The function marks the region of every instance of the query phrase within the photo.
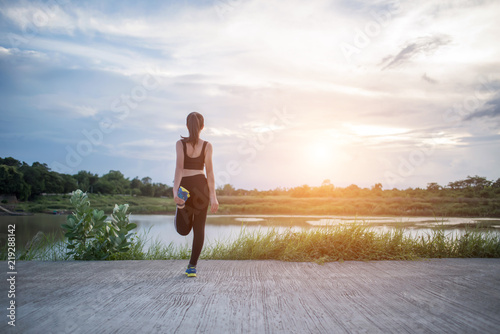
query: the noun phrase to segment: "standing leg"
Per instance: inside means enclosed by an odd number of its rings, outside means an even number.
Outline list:
[[[201,212],[194,215],[193,228],[193,241],[192,252],[190,262],[191,266],[196,266],[197,262],[202,250],[204,244],[205,230],[205,224],[207,212],[207,207]]]
[[[205,230],[205,225],[209,201],[207,179],[203,176],[198,179],[197,187],[194,188],[192,201],[191,204],[193,208],[193,219],[192,223],[193,233],[193,241],[192,252],[190,262],[190,266],[196,266],[197,262],[202,250],[204,244]]]

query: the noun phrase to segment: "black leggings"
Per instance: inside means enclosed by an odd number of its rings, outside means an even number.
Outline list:
[[[205,228],[205,224],[209,202],[209,193],[207,181],[203,174],[199,174],[192,176],[184,177],[181,179],[180,186],[184,187],[190,192],[190,196],[187,200],[183,209],[177,208],[174,221],[175,227],[178,233],[184,236],[188,235],[193,228],[193,235],[194,233],[190,264],[195,266],[201,253],[204,242]]]

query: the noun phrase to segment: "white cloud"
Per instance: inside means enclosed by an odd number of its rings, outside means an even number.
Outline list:
[[[44,61],[48,59],[48,55],[44,53],[39,51],[31,50],[21,50],[17,48],[5,48],[0,46],[0,56],[9,56],[17,58],[30,58],[36,61]]]
[[[0,56],[6,56],[11,54],[11,50],[0,46]]]
[[[131,141],[127,141],[108,147],[107,155],[114,156],[146,160],[153,161],[171,161],[175,160],[175,147],[173,143],[151,138],[140,139]]]
[[[345,123],[343,125],[359,136],[388,136],[392,135],[401,134],[409,131],[409,129],[403,128],[393,128],[381,126],[362,124],[355,124]]]
[[[5,4],[0,12],[11,23],[13,32],[24,36],[19,30],[28,30],[34,16],[39,15],[37,28],[18,49],[12,48],[5,36],[0,37],[0,56],[24,61],[14,66],[21,78],[33,84],[37,111],[66,110],[79,117],[94,118],[107,113],[117,117],[110,106],[115,99],[130,94],[152,67],[162,83],[133,109],[116,128],[130,136],[123,144],[106,139],[118,156],[158,160],[170,146],[158,143],[161,134],[173,138],[185,133],[185,115],[195,109],[207,117],[205,135],[220,146],[216,149],[224,159],[230,155],[236,142],[267,132],[273,132],[274,138],[255,162],[269,165],[278,154],[288,154],[293,162],[294,146],[314,147],[316,135],[326,136],[340,156],[352,162],[364,155],[373,162],[375,150],[386,159],[397,159],[398,155],[433,140],[432,133],[442,131],[436,142],[438,148],[468,146],[478,133],[486,135],[499,133],[490,120],[497,115],[492,100],[498,91],[497,85],[482,97],[481,104],[491,106],[489,110],[478,109],[452,121],[445,120],[447,110],[472,99],[483,75],[488,74],[490,82],[500,79],[500,47],[496,41],[500,28],[496,21],[500,6],[499,1],[401,1],[401,10],[392,13],[376,32],[367,33],[367,27],[377,24],[372,12],[388,9],[393,1],[359,1],[355,2],[299,1],[254,0],[234,2],[231,8],[223,13],[215,6],[180,5],[148,12],[125,11],[121,2],[113,3],[113,13],[101,10],[104,6],[75,2],[42,8],[37,3],[25,1]],[[92,81],[81,95],[55,92],[52,87],[71,86],[60,73],[73,68],[122,77],[125,85],[110,84],[110,88],[92,89]],[[297,117],[292,125],[269,125],[275,108],[284,105]],[[358,51],[347,61],[339,46],[344,43],[355,45],[358,34],[365,34],[365,45],[356,45]],[[106,76],[97,74],[90,79],[98,81]],[[138,133],[148,133],[150,139],[140,138]],[[43,21],[43,9],[49,20]]]
[[[54,2],[47,2],[49,3],[39,2],[20,1],[0,9],[0,13],[12,21],[24,32],[30,36],[38,34],[45,30],[49,30],[53,32],[66,33],[71,33],[74,28],[73,18],[65,11],[64,7],[58,5]]]

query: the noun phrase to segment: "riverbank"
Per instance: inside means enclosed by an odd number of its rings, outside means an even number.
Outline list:
[[[0,216],[5,215],[14,216],[18,216],[33,215],[33,213],[27,212],[14,212],[7,209],[2,206],[0,206]]]
[[[383,197],[379,196],[365,197],[300,198],[287,196],[219,196],[219,214],[274,214],[297,215],[317,215],[402,216],[455,217],[500,217],[500,198],[437,197]],[[131,214],[175,214],[175,204],[172,198],[161,198],[121,195],[104,195],[88,194],[93,207],[108,213],[112,212],[115,204],[129,204]],[[54,196],[42,196],[31,202],[21,202],[15,207],[26,212],[61,213],[70,213],[72,209],[69,199],[70,195],[56,195]]]
[[[205,230],[206,241],[200,259],[215,260],[266,260],[299,261],[322,263],[336,261],[407,260],[429,258],[500,258],[500,236],[495,230],[475,228],[451,233],[442,227],[427,230],[421,233],[414,229],[393,229],[377,228],[370,224],[343,224],[312,228],[286,227],[274,225],[251,226],[239,225],[233,226],[215,225],[208,223]],[[141,229],[135,237],[128,251],[110,255],[107,260],[177,260],[189,258],[192,236],[185,237],[179,236],[175,229],[172,215],[169,222],[160,220],[162,216],[144,216],[144,221],[132,220]],[[63,238],[60,226],[64,217],[51,217],[60,221],[55,232],[45,234],[36,229],[31,230],[31,236],[26,239],[20,233],[16,240],[19,245],[18,259],[24,260],[47,261],[66,259],[66,244],[62,242]],[[25,233],[27,224],[16,224],[16,231]],[[7,254],[0,252],[0,260],[7,260]],[[157,217],[156,225],[146,217]],[[25,246],[26,252],[21,245],[29,243],[32,247]]]
[[[224,333],[228,332],[267,333],[397,333],[406,332],[473,333],[497,333],[500,323],[498,316],[500,309],[500,259],[435,259],[422,261],[333,262],[324,264],[269,261],[199,261],[197,278],[187,278],[183,273],[188,260],[87,262],[49,262],[21,261],[16,263],[16,328],[8,326],[6,318],[0,325],[3,333],[153,333]],[[2,280],[0,284],[1,291],[8,291],[7,280]],[[2,294],[0,305],[7,307],[7,294]]]

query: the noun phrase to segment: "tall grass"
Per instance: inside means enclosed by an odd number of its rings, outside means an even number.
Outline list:
[[[403,228],[385,232],[374,231],[364,224],[352,224],[350,225],[340,225],[297,231],[290,229],[281,232],[276,229],[260,230],[251,233],[243,227],[237,239],[233,241],[218,241],[205,247],[201,255],[201,259],[238,260],[263,260],[268,259],[286,261],[306,261],[321,263],[335,261],[409,260],[427,258],[500,258],[500,236],[492,232],[485,232],[471,228],[461,235],[447,235],[442,227],[422,236],[405,235]],[[189,244],[178,246],[171,243],[166,245],[157,239],[152,240],[148,230],[134,238],[132,246],[128,252],[117,254],[108,259],[113,260],[149,260],[172,259],[189,259],[191,251]],[[64,244],[54,235],[48,235],[38,246],[24,252],[20,259],[31,260],[63,260],[64,252]],[[7,258],[2,253],[2,258]]]
[[[242,233],[237,240],[230,244],[219,244],[208,248],[203,252],[202,257],[209,259],[234,260],[260,260],[269,259],[285,261],[313,261],[319,263],[337,261],[406,260],[425,258],[462,257],[500,257],[500,241],[498,235],[476,231],[472,231],[460,236],[445,236],[445,231],[441,229],[435,230],[425,236],[417,237],[405,234],[403,229],[397,229],[387,232],[375,232],[364,225],[354,224],[350,225],[331,226],[295,232],[290,229],[280,234],[272,228],[266,232]]]
[[[182,245],[175,245],[173,242],[166,245],[161,242],[157,236],[154,240],[150,236],[151,226],[148,230],[134,237],[131,241],[132,245],[127,252],[112,254],[109,259],[112,260],[159,260],[182,259],[189,259],[191,254],[191,250],[188,244]]]
[[[45,234],[41,233],[36,235],[28,245],[20,249],[18,259],[21,260],[41,260],[54,261],[65,260],[66,244],[62,241],[63,237],[62,229],[61,232]],[[0,255],[4,260],[4,254]]]

